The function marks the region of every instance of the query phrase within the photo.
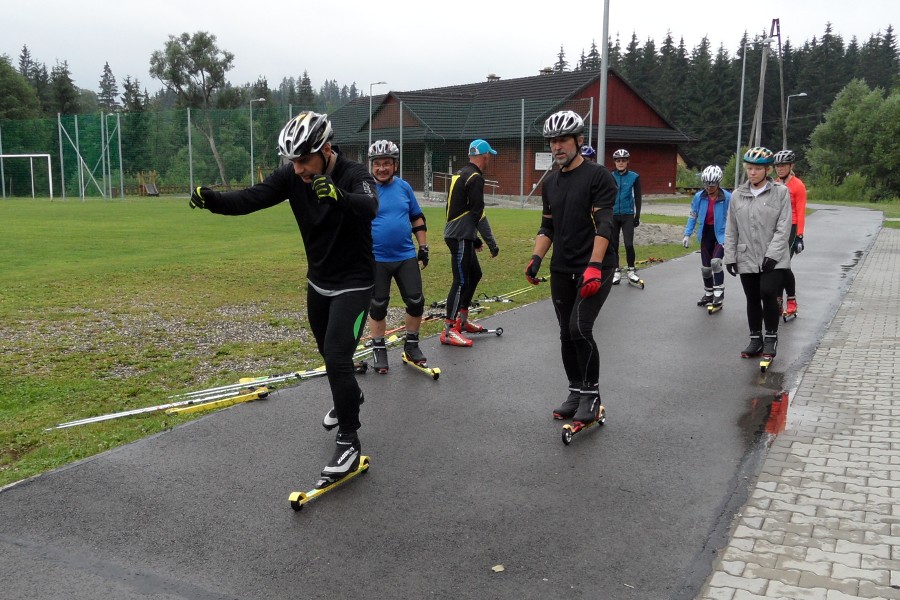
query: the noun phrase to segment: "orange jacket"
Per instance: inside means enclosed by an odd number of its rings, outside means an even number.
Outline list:
[[[795,175],[792,172],[788,177],[786,182],[780,180],[788,189],[790,194],[792,213],[792,224],[797,226],[797,235],[803,235],[805,224],[806,199],[807,197],[806,188],[802,181]]]

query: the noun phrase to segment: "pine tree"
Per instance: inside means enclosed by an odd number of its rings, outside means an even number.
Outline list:
[[[297,92],[297,102],[302,110],[311,110],[316,108],[316,95],[314,91],[309,77],[307,71],[304,71],[303,74],[298,83]]]
[[[565,52],[563,47],[561,44],[557,60],[553,68],[556,73],[562,73],[568,70],[568,63],[565,58]]]
[[[32,78],[35,66],[35,63],[27,46],[28,45],[23,45],[23,47],[19,57],[19,63],[18,70],[20,74],[30,81]]]
[[[130,76],[127,75],[123,83],[122,107],[125,112],[134,113],[144,112],[147,108],[148,103],[142,95],[140,89],[140,82],[136,77],[133,81]]]
[[[50,81],[51,95],[53,103],[54,112],[70,115],[78,114],[79,110],[79,93],[72,80],[67,61],[61,63],[57,62],[56,66],[52,69],[50,76]]]
[[[590,50],[584,60],[583,68],[591,70],[600,70],[602,62],[602,57],[598,49],[595,39],[592,39]]]
[[[106,112],[112,112],[118,110],[120,106],[117,100],[119,93],[118,87],[114,76],[108,62],[106,62],[104,66],[102,75],[99,84],[99,93],[97,97],[99,107]]]

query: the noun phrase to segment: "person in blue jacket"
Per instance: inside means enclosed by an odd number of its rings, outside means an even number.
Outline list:
[[[400,149],[393,141],[380,140],[373,143],[368,150],[371,172],[376,181],[379,205],[377,214],[372,224],[373,249],[376,263],[374,288],[370,308],[369,328],[373,339],[374,371],[385,375],[389,369],[385,339],[386,317],[390,298],[391,280],[396,281],[406,308],[404,352],[408,359],[418,364],[425,364],[427,360],[419,348],[419,332],[425,305],[419,261],[424,269],[429,264],[429,247],[427,243],[425,218],[410,184],[395,175],[399,163]],[[412,241],[414,237],[417,243],[418,252]]]
[[[695,194],[691,204],[690,214],[685,229],[683,241],[684,248],[689,248],[691,235],[696,230],[701,252],[701,272],[704,285],[704,294],[697,303],[698,306],[721,306],[724,299],[724,269],[723,258],[727,213],[731,198],[731,193],[719,187],[724,173],[718,165],[709,165],[701,172],[701,179],[704,189]]]
[[[612,242],[616,251],[617,261],[617,266],[613,276],[613,285],[618,285],[621,278],[621,273],[618,262],[619,236],[621,232],[625,248],[627,265],[627,275],[631,283],[638,283],[641,279],[637,276],[635,267],[634,230],[640,223],[641,204],[642,200],[641,186],[639,174],[628,169],[630,154],[626,149],[618,149],[613,154],[615,169],[611,171],[618,188],[613,214],[613,221],[614,225]]]

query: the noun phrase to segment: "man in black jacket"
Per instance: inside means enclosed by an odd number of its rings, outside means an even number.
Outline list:
[[[274,206],[287,199],[297,221],[307,255],[307,308],[310,325],[326,367],[334,404],[322,424],[328,430],[338,427],[335,455],[323,470],[319,486],[323,487],[354,471],[359,466],[361,447],[357,433],[360,426],[359,411],[363,396],[354,375],[353,356],[366,320],[374,282],[374,261],[371,226],[379,205],[375,183],[365,166],[344,158],[332,144],[333,131],[327,115],[304,111],[286,124],[279,136],[280,154],[291,162],[274,170],[263,182],[239,191],[221,193],[202,186],[193,190],[190,207],[204,208],[218,214],[241,215]]]

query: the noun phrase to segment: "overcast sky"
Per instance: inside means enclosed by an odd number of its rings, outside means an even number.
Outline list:
[[[66,60],[76,86],[97,92],[104,63],[108,62],[121,90],[126,74],[138,79],[153,94],[161,85],[147,74],[151,52],[162,49],[169,35],[206,31],[216,35],[219,47],[234,54],[234,67],[228,74],[229,82],[239,86],[263,76],[276,89],[283,78],[308,72],[316,90],[328,78],[368,93],[370,82],[387,81],[374,89],[375,94],[481,81],[490,73],[506,79],[533,75],[556,61],[561,44],[571,67],[602,36],[603,1],[581,0],[571,3],[494,1],[459,3],[457,8],[445,10],[451,3],[401,0],[376,2],[355,0],[322,2],[273,0],[261,1],[154,0],[146,3],[127,0],[44,0],[33,5],[16,0],[0,0],[0,54],[7,54],[15,67],[23,45],[50,70],[59,61]],[[634,32],[642,43],[651,37],[659,48],[669,30],[691,50],[706,36],[715,51],[721,43],[733,56],[745,31],[751,35],[768,33],[774,19],[779,18],[782,38],[797,46],[823,35],[828,21],[847,44],[854,35],[863,43],[873,34],[900,25],[900,4],[895,0],[795,0],[757,2],[645,0],[610,0],[609,36],[627,46]]]

